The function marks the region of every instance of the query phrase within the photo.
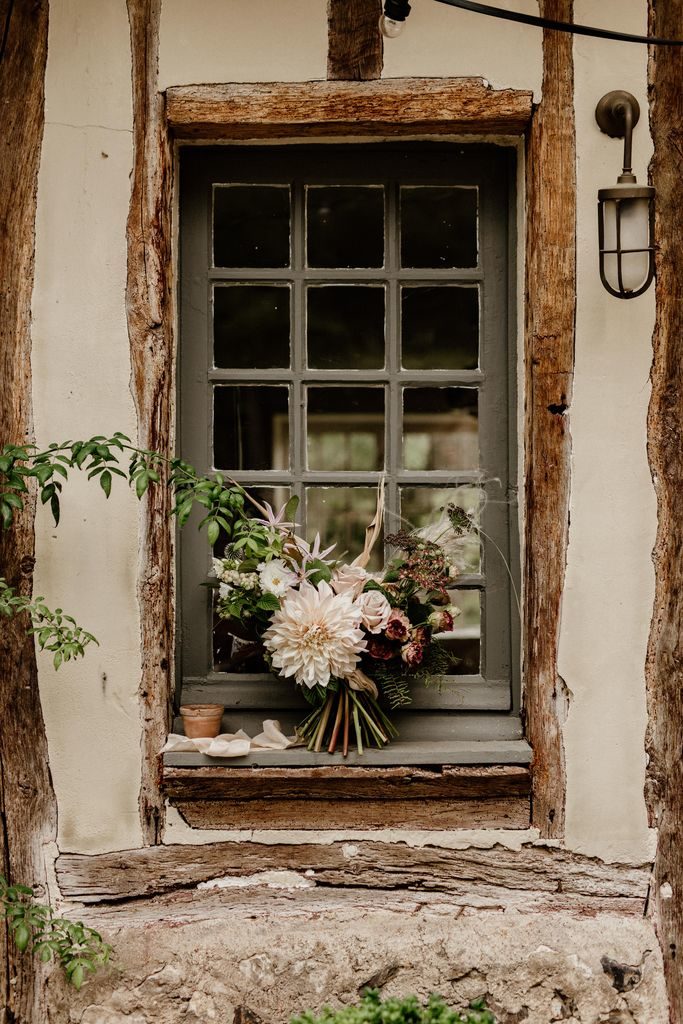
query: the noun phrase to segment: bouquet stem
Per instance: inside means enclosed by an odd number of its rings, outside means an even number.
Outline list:
[[[362,754],[365,746],[383,747],[399,734],[380,707],[375,698],[368,692],[351,690],[347,683],[342,683],[336,692],[329,693],[323,703],[312,712],[298,727],[297,731],[306,743],[308,751],[319,752],[325,747],[330,755],[335,753],[341,737],[342,754],[346,758],[349,748],[349,736],[352,725],[358,753]]]

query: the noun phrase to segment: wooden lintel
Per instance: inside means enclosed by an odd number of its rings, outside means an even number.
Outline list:
[[[528,846],[516,851],[504,848],[453,850],[434,846],[412,847],[405,844],[361,841],[326,844],[260,844],[247,841],[159,847],[96,855],[62,854],[57,862],[57,876],[63,897],[85,903],[115,902],[156,896],[182,888],[195,888],[199,883],[226,876],[247,877],[268,870],[293,870],[301,873],[318,887],[437,892],[488,896],[505,890],[513,897],[542,898],[546,907],[584,906],[611,904],[633,908],[642,914],[648,890],[649,866],[614,865],[556,849]]]
[[[368,82],[321,82],[238,84],[172,87],[166,93],[166,112],[169,125],[176,138],[237,139],[337,136],[402,136],[414,134],[477,134],[518,135],[525,132],[532,114],[532,92],[522,90],[493,90],[479,78],[455,79],[390,79]]]
[[[530,778],[528,769],[520,766],[490,767],[447,767],[439,772],[409,767],[372,768],[343,766],[319,768],[252,768],[210,767],[177,768],[164,767],[164,792],[192,828],[358,828],[407,827],[437,829],[491,827],[520,829],[530,826]]]

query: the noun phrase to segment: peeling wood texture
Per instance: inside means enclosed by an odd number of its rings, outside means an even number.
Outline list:
[[[455,850],[364,841],[359,843],[301,844],[212,843],[198,847],[181,845],[92,856],[62,854],[57,863],[57,877],[64,897],[91,904],[155,897],[185,888],[193,890],[201,882],[224,877],[244,878],[268,870],[298,871],[312,885],[335,889],[368,889],[444,893],[478,906],[515,906],[541,910],[574,910],[585,914],[602,910],[642,914],[648,890],[649,867],[612,865],[563,851],[529,846],[516,851],[503,848]]]
[[[383,38],[379,30],[379,19],[382,12],[382,0],[328,0],[328,45],[327,78],[331,80],[342,80],[361,81],[381,78],[383,59]]]
[[[170,281],[171,267],[171,155],[167,137],[163,96],[157,92],[158,46],[161,0],[128,0],[132,61],[134,136],[134,161],[127,231],[128,250],[126,300],[132,371],[132,388],[138,420],[138,442],[143,448],[169,454],[171,439],[173,369]],[[149,489],[141,506],[138,590],[141,624],[141,676],[139,688],[142,728],[142,768],[139,808],[143,839],[146,844],[158,843],[163,831],[164,803],[160,788],[160,752],[170,725],[171,672],[173,663],[172,566],[172,537],[169,525],[170,492],[163,484]]]
[[[31,389],[31,298],[33,285],[37,180],[44,125],[44,79],[47,53],[48,7],[46,0],[14,0],[14,4],[0,2],[0,301],[0,443],[24,444],[33,440]],[[0,631],[0,706],[2,717],[0,732],[0,872],[15,882],[43,886],[46,882],[43,845],[56,839],[56,807],[49,768],[47,742],[39,695],[34,640],[26,635],[27,619],[23,615],[13,620],[3,619]],[[42,1023],[48,1016],[36,958],[17,953],[13,940],[7,945],[5,927],[0,924],[0,1020]],[[35,494],[31,493],[9,532],[0,532],[0,573],[23,594],[31,595],[33,574]]]
[[[573,375],[576,292],[576,197],[572,35],[545,30],[543,41],[543,98],[533,118],[527,153],[527,201],[526,426],[525,647],[525,707],[527,735],[534,751],[532,817],[543,837],[560,838],[564,833],[565,772],[562,727],[567,690],[557,670],[560,617],[568,535],[571,441],[566,411],[571,405]],[[573,0],[541,0],[541,16],[571,22],[573,15]]]
[[[683,1022],[683,759],[683,657],[681,647],[683,632],[683,206],[680,195],[680,173],[683,142],[683,51],[674,47],[659,47],[652,49],[649,70],[650,125],[655,151],[650,167],[652,185],[656,187],[656,320],[653,338],[652,392],[648,420],[648,453],[657,496],[658,526],[654,555],[656,581],[654,606],[646,668],[649,720],[646,743],[649,762],[646,789],[651,824],[659,830],[653,889],[656,925],[663,955],[672,1024]],[[649,0],[649,33],[670,38],[683,38],[683,0]]]
[[[388,79],[376,82],[349,83],[337,82],[242,84],[176,87],[166,91],[168,123],[177,138],[228,139],[333,136],[349,134],[356,136],[380,135],[398,137],[415,133],[520,134],[526,130],[532,113],[532,92],[518,90],[493,90],[478,78],[456,79]]]
[[[300,828],[309,829],[409,827],[439,829],[487,827],[520,829],[530,827],[529,770],[519,767],[471,768],[444,768],[441,772],[409,768],[356,768],[344,766],[328,768],[171,768],[164,768],[164,791],[188,823],[195,828]]]

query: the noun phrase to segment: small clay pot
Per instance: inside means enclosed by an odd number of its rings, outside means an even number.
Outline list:
[[[180,711],[183,721],[184,733],[189,738],[212,738],[219,735],[224,707],[223,705],[213,704],[203,705],[195,704],[181,706]]]

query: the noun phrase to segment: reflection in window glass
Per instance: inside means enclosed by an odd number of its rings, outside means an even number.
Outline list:
[[[214,366],[221,368],[284,368],[290,365],[290,290],[288,286],[250,285],[218,286],[214,288]]]
[[[290,265],[290,194],[288,186],[240,185],[219,185],[214,187],[213,227],[214,263],[216,267],[285,267]]]
[[[307,266],[324,268],[381,267],[384,262],[384,191],[382,187],[334,186],[308,186],[306,192]]]
[[[383,287],[344,286],[316,286],[307,289],[307,360],[309,368],[324,369],[381,369],[385,364],[385,293]]]
[[[406,469],[423,471],[432,470],[465,470],[476,469],[479,464],[478,422],[478,394],[476,388],[452,387],[405,387],[403,393],[403,464]]]
[[[402,521],[406,528],[423,528],[428,538],[439,542],[445,549],[451,563],[463,574],[479,573],[480,569],[480,542],[477,530],[484,498],[484,490],[475,486],[465,485],[458,487],[405,486],[401,488],[400,496]],[[459,537],[451,527],[445,510],[448,504],[454,504],[473,517],[474,529]]]
[[[402,365],[408,369],[476,369],[479,361],[479,316],[478,291],[476,287],[431,286],[403,287],[401,304],[402,314]]]
[[[328,472],[348,470],[367,471],[382,470],[384,463],[384,389],[380,387],[322,387],[308,386],[307,394],[308,469]]]
[[[289,465],[288,387],[281,386],[219,385],[214,387],[214,418],[213,427],[214,449],[214,465],[217,469],[244,470],[286,469]]]
[[[477,266],[477,192],[476,188],[420,186],[407,186],[400,189],[401,246],[401,266],[412,268],[468,268]]]
[[[345,487],[324,486],[306,488],[307,514],[307,532],[309,539],[318,531],[327,546],[335,540],[337,544],[333,555],[344,562],[351,562],[363,549],[366,529],[376,512],[377,492],[376,487]],[[375,544],[368,567],[372,570],[381,569],[383,561],[383,546],[381,536]]]
[[[444,644],[453,658],[453,663],[449,668],[449,674],[460,675],[478,675],[481,670],[481,593],[477,590],[459,590],[450,593],[452,603],[460,609],[460,614],[455,619],[452,631],[443,635]]]

